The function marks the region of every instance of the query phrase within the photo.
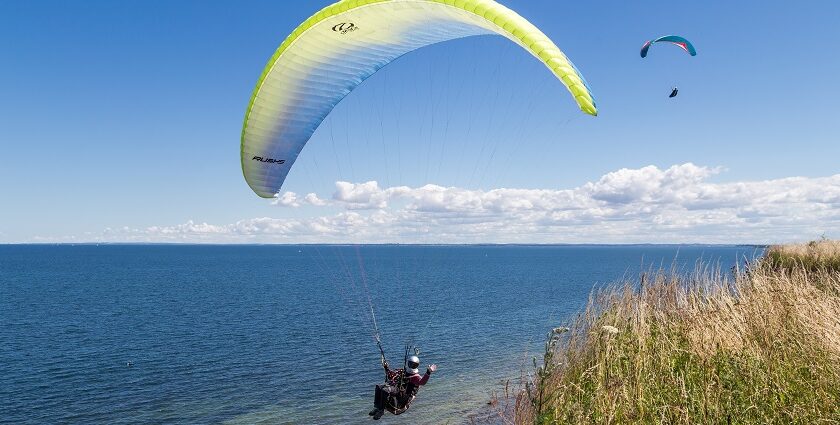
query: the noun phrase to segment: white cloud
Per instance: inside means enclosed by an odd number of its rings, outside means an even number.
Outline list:
[[[680,202],[682,196],[690,195],[692,188],[700,184],[706,179],[721,170],[705,167],[701,167],[688,163],[661,170],[654,166],[648,166],[638,170],[624,169],[604,175],[598,182],[586,184],[583,189],[588,192],[592,199],[603,201],[610,203],[625,204],[636,202]]]
[[[299,207],[303,204],[315,206],[324,206],[328,205],[328,202],[319,198],[316,194],[310,193],[306,195],[301,200],[295,192],[284,192],[281,194],[277,194],[270,204],[285,207],[290,207],[295,208]]]
[[[343,203],[347,209],[382,209],[387,207],[387,192],[380,189],[376,181],[372,181],[364,183],[356,184],[341,181],[336,183],[336,191],[333,196],[333,200]]]
[[[328,203],[324,200],[320,199],[317,195],[313,193],[310,193],[305,196],[304,200],[307,204],[315,206],[326,206],[327,204]]]
[[[313,213],[307,218],[255,218],[224,225],[189,222],[179,225],[132,229],[107,230],[97,239],[106,241],[335,243],[388,242],[411,243],[568,243],[579,242],[630,243],[656,242],[765,243],[813,238],[825,232],[840,238],[840,175],[821,178],[795,177],[764,181],[712,183],[710,178],[721,173],[720,169],[686,163],[663,169],[653,166],[636,169],[623,169],[603,175],[599,180],[569,189],[495,189],[486,191],[434,185],[382,188],[374,181],[362,183],[338,182],[330,202],[311,193],[302,198],[290,191],[277,195],[272,204],[286,207],[312,206]]]
[[[292,192],[286,192],[281,195],[277,194],[272,202],[272,205],[278,205],[286,207],[299,207],[300,203],[297,201],[297,197],[296,193]]]

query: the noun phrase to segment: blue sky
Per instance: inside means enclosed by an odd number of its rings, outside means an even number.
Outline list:
[[[507,40],[489,37],[460,40],[407,55],[374,76],[343,102],[314,136],[283,188],[297,195],[273,204],[252,194],[240,172],[239,139],[244,111],[259,73],[277,46],[302,20],[330,2],[112,1],[0,1],[0,242],[61,241],[135,241],[296,242],[300,241],[479,242],[770,242],[838,235],[838,170],[840,122],[836,117],[840,61],[832,47],[839,38],[840,3],[833,1],[786,2],[780,1],[701,2],[679,8],[652,1],[607,3],[509,0],[502,2],[539,26],[579,67],[596,95],[601,116],[592,118],[579,113],[565,90],[540,64]],[[700,53],[694,59],[667,45],[641,60],[637,52],[644,40],[672,32],[691,38]],[[521,201],[539,193],[491,192],[499,188],[554,191],[559,201],[536,212],[521,206],[493,209],[488,198]],[[428,204],[426,183],[439,185],[459,208]],[[353,183],[377,182],[377,186],[336,187],[337,180]],[[526,224],[513,235],[504,233],[511,220]],[[292,202],[311,192],[324,202]],[[678,99],[666,99],[672,85],[681,87]],[[577,216],[557,218],[558,211],[575,209]],[[406,185],[412,192],[387,190]]]

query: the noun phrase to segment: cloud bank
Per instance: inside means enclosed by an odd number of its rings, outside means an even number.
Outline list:
[[[302,243],[771,243],[814,238],[821,235],[840,236],[840,174],[822,178],[795,177],[761,181],[715,183],[710,180],[723,170],[686,163],[663,169],[653,166],[636,169],[623,169],[606,174],[596,181],[572,189],[507,189],[477,190],[433,185],[383,188],[375,181],[361,183],[337,182],[332,198],[324,199],[313,193],[302,196],[292,192],[280,193],[271,203],[278,207],[275,217],[250,218],[227,224],[187,223],[138,229],[109,229],[94,238],[99,241],[128,242]],[[305,218],[289,218],[289,209],[307,213]]]

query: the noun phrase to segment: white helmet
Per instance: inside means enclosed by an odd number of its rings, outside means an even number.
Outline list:
[[[411,356],[407,358],[407,368],[406,372],[412,374],[417,374],[419,373],[418,369],[420,365],[420,360],[418,356],[414,355]]]

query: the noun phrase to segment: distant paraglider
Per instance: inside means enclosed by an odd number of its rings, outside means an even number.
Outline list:
[[[640,54],[642,58],[646,57],[651,46],[656,43],[663,42],[669,43],[679,47],[692,56],[696,56],[696,50],[690,41],[682,37],[674,35],[667,35],[645,42],[641,49]],[[675,98],[678,94],[679,90],[675,86],[670,93],[669,98]]]
[[[640,54],[642,58],[646,57],[651,46],[656,43],[663,42],[668,42],[681,48],[692,56],[696,56],[697,52],[693,45],[686,39],[682,37],[674,35],[667,35],[646,42],[641,49]]]

